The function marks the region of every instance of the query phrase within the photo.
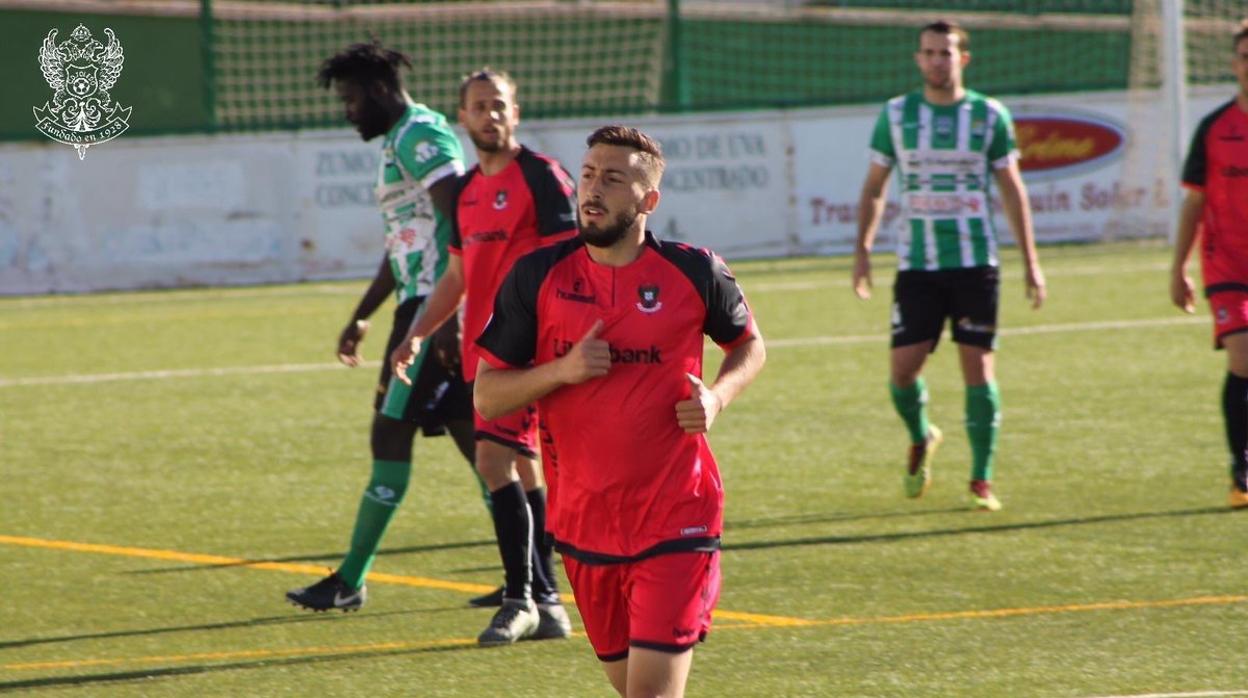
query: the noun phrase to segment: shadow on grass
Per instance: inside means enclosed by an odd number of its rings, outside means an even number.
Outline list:
[[[354,620],[363,620],[395,615],[426,614],[465,610],[466,606],[458,606],[451,608],[440,608],[361,613],[309,614],[305,611],[291,611],[301,614],[216,623],[137,629],[7,641],[0,642],[0,650],[13,648],[47,644],[64,643],[85,640],[160,635],[177,633],[263,627],[297,623],[320,622],[348,622]]]
[[[56,677],[47,677],[5,682],[0,682],[0,692],[69,686],[84,686],[114,682],[145,680],[228,671],[305,665],[317,663],[391,656],[417,655],[482,649],[474,645],[427,647],[407,649],[347,652],[306,657],[247,661],[218,664],[203,664],[186,666]]]
[[[818,523],[859,521],[895,518],[914,518],[926,516],[966,512],[966,507],[913,511],[899,511],[871,514],[816,514],[781,516],[741,520],[729,520],[724,523],[724,530],[752,529]]]
[[[125,574],[143,575],[224,569],[246,566],[259,563],[282,563],[291,562],[295,563],[321,560],[340,561],[346,556],[346,551],[315,554],[307,554],[279,557],[247,559],[228,563],[156,568],[130,571]],[[378,556],[444,551],[496,545],[495,540],[476,540],[418,546],[410,546],[398,548],[387,548],[377,551]]]
[[[971,526],[921,531],[897,532],[851,536],[829,536],[743,542],[723,545],[725,551],[743,551],[802,546],[889,542],[970,534],[999,533],[1149,519],[1222,514],[1229,514],[1233,511],[1226,507],[1207,507],[1192,509],[1165,511],[1129,513],[993,525]]]

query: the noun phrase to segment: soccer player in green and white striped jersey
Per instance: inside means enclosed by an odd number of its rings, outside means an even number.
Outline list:
[[[374,42],[355,44],[325,61],[317,78],[324,88],[333,86],[344,107],[345,116],[366,142],[383,136],[376,191],[385,227],[385,252],[375,276],[338,339],[337,356],[347,366],[360,365],[359,347],[367,330],[369,318],[392,292],[397,297],[393,326],[385,357],[402,341],[447,264],[450,227],[458,176],[464,174],[463,148],[443,115],[413,101],[401,85],[400,68],[411,63],[407,56]],[[471,399],[459,374],[458,323],[451,320],[430,342],[437,346],[422,354],[436,356],[411,367],[412,386],[392,377],[389,362],[383,360],[371,433],[372,472],[359,506],[348,553],[335,571],[315,584],[286,592],[288,600],[309,610],[357,610],[367,599],[365,581],[386,529],[410,486],[412,441],[418,428],[428,436],[449,432],[471,467],[474,447]]]
[[[972,455],[970,490],[975,509],[993,511],[1002,508],[991,484],[1000,413],[1000,400],[994,373],[999,287],[997,236],[993,227],[989,191],[994,180],[999,188],[1002,207],[1024,258],[1027,294],[1037,309],[1046,297],[1045,281],[1037,259],[1030,209],[1020,171],[1010,114],[998,101],[963,87],[962,72],[971,59],[966,31],[953,22],[938,21],[921,28],[916,62],[925,82],[922,89],[889,100],[879,117],[871,142],[871,160],[860,198],[853,276],[854,293],[866,300],[871,294],[870,252],[881,218],[889,175],[894,167],[898,168],[902,209],[891,333],[890,390],[895,408],[909,431],[911,444],[904,482],[907,497],[921,497],[930,484],[932,457],[943,435],[927,418],[927,390],[921,374],[927,355],[934,351],[946,321],[950,321],[966,385],[965,414]]]

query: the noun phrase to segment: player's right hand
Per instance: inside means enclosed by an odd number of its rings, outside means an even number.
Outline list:
[[[599,337],[606,325],[599,318],[586,334],[561,358],[563,373],[563,382],[569,384],[578,384],[590,379],[607,375],[611,364],[609,343]]]
[[[858,299],[866,300],[871,297],[872,285],[870,259],[868,255],[855,253],[852,281],[853,290]]]
[[[420,352],[424,338],[408,335],[396,348],[389,358],[394,376],[407,385],[412,385],[412,381],[407,372]]]
[[[340,335],[338,343],[337,356],[340,362],[350,367],[360,366],[362,359],[358,352],[360,344],[363,340],[370,326],[369,321],[360,319],[350,322],[344,329]]]
[[[1170,292],[1172,303],[1185,312],[1190,314],[1195,312],[1195,291],[1192,279],[1187,275],[1186,270],[1175,270],[1171,277]]]

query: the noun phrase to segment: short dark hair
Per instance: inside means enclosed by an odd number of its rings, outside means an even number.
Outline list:
[[[1239,44],[1243,40],[1248,39],[1248,17],[1240,21],[1238,31],[1233,35],[1232,48],[1233,51],[1237,49]]]
[[[399,51],[387,48],[381,45],[380,41],[375,38],[367,43],[356,43],[328,58],[324,61],[317,75],[318,84],[328,89],[332,82],[345,80],[364,85],[380,82],[393,91],[398,91],[401,87],[400,71],[402,66],[413,67],[409,56]]]
[[[459,107],[465,107],[466,95],[471,82],[499,82],[508,86],[514,99],[517,92],[517,86],[515,81],[507,72],[486,66],[469,74],[462,78],[459,88]]]
[[[937,20],[922,27],[920,31],[920,37],[923,33],[930,32],[943,35],[952,35],[958,37],[958,49],[964,52],[969,50],[969,35],[965,29],[960,24],[955,21],[947,20]]]
[[[598,128],[587,138],[587,145],[592,148],[596,144],[629,147],[639,152],[642,165],[650,176],[652,185],[657,186],[665,168],[665,161],[659,142],[638,129],[621,125],[609,125]]]

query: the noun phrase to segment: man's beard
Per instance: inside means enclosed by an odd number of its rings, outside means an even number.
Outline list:
[[[608,248],[619,242],[636,222],[637,214],[633,213],[621,213],[609,224],[605,227],[600,227],[593,223],[583,223],[578,225],[580,239],[588,245],[600,248]]]
[[[469,133],[470,139],[473,143],[476,149],[482,152],[491,153],[501,152],[504,148],[504,143],[501,134],[492,142],[488,141],[474,133],[470,131]]]
[[[378,136],[385,134],[389,129],[381,110],[378,108],[368,112],[359,122],[355,124],[357,130],[363,141],[369,141]]]
[[[928,87],[939,90],[945,90],[952,89],[954,85],[951,73],[946,73],[942,75],[925,76],[925,80]]]

